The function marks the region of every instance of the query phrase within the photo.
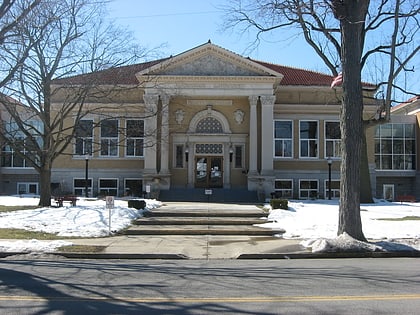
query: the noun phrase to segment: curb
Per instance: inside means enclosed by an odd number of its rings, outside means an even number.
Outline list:
[[[420,251],[401,251],[397,252],[349,252],[327,253],[282,253],[260,254],[242,254],[232,259],[245,260],[256,260],[301,259],[335,259],[358,258],[420,258]],[[72,259],[104,259],[121,260],[125,259],[129,260],[133,259],[146,260],[193,260],[187,256],[180,254],[143,254],[91,253],[77,253],[55,252],[50,252],[48,253],[38,253],[41,255],[50,255]],[[12,256],[33,254],[35,252],[0,252],[0,259]]]
[[[238,259],[247,259],[251,260],[255,259],[329,259],[352,258],[420,258],[420,251],[400,251],[396,252],[350,252],[316,253],[298,253],[276,254],[242,254],[236,258]]]

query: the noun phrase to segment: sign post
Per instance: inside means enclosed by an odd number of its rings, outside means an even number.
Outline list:
[[[114,207],[114,196],[106,196],[106,209],[110,210],[109,211],[109,236],[111,233],[111,214],[112,210]]]
[[[208,199],[208,203],[210,199],[210,197],[212,194],[212,189],[205,189],[205,195],[207,195]]]

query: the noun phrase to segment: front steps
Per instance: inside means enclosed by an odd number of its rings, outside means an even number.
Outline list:
[[[222,203],[254,204],[259,203],[256,191],[249,191],[244,188],[234,188],[230,189],[222,188],[214,188],[210,189],[212,194],[210,195],[206,195],[206,189],[202,188],[172,188],[169,190],[161,190],[159,193],[159,200],[166,202],[199,202]]]
[[[144,217],[138,219],[124,234],[129,235],[209,235],[271,236],[284,233],[284,231],[275,231],[270,229],[254,226],[254,224],[261,224],[267,222],[266,213],[254,206],[244,205],[245,206],[236,205],[234,210],[230,205],[223,205],[200,203],[189,203],[183,206],[183,203],[173,203],[153,210],[146,213]]]

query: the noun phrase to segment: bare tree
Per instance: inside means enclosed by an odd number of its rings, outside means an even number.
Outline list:
[[[17,39],[6,47],[11,54],[24,50],[28,50],[28,57],[17,69],[12,81],[4,87],[3,92],[7,96],[0,99],[6,111],[9,121],[5,121],[1,133],[3,141],[12,148],[33,166],[40,176],[40,205],[49,206],[51,202],[51,170],[53,162],[71,144],[75,134],[75,126],[86,115],[99,109],[86,105],[86,100],[110,96],[111,91],[101,89],[95,80],[100,76],[90,75],[87,84],[67,84],[65,94],[62,86],[54,85],[60,78],[75,76],[83,77],[83,73],[96,73],[124,65],[144,56],[145,50],[136,45],[131,34],[103,20],[106,1],[76,0],[54,0],[42,2],[28,14],[25,23],[18,23],[15,35]],[[75,123],[67,126],[65,122],[69,117]],[[51,103],[53,98],[61,101],[59,105]]]
[[[9,58],[7,50],[3,50],[2,48],[16,40],[16,29],[18,26],[27,16],[42,0],[38,0],[28,1],[22,6],[19,1],[13,0],[4,0],[0,6],[0,71],[1,75],[0,80],[0,87],[1,87],[12,78],[17,68],[24,60],[27,56],[28,50],[19,51],[17,55],[13,55],[13,58]]]
[[[226,28],[238,28],[242,27],[242,31],[256,31],[256,39],[253,45],[257,45],[264,33],[276,31],[276,30],[293,32],[297,36],[302,36],[309,45],[318,55],[335,77],[342,71],[343,83],[342,109],[340,119],[342,144],[341,181],[338,234],[346,232],[357,239],[364,240],[360,215],[360,176],[368,174],[366,154],[362,154],[364,148],[366,126],[389,121],[390,107],[394,100],[392,91],[398,89],[409,94],[414,94],[398,83],[399,77],[412,71],[413,59],[417,56],[420,48],[418,36],[420,4],[415,0],[380,0],[371,2],[367,0],[237,0],[233,4],[227,7]],[[378,109],[378,115],[363,121],[363,97],[362,74],[372,70],[377,64],[378,60],[387,60],[387,64],[383,64],[383,78],[375,78],[377,90],[384,95],[382,107]],[[370,191],[370,186],[364,191]]]

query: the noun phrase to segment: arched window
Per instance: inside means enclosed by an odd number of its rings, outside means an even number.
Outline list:
[[[197,124],[196,131],[196,133],[223,133],[223,130],[222,125],[218,120],[213,117],[207,117],[203,119]]]

